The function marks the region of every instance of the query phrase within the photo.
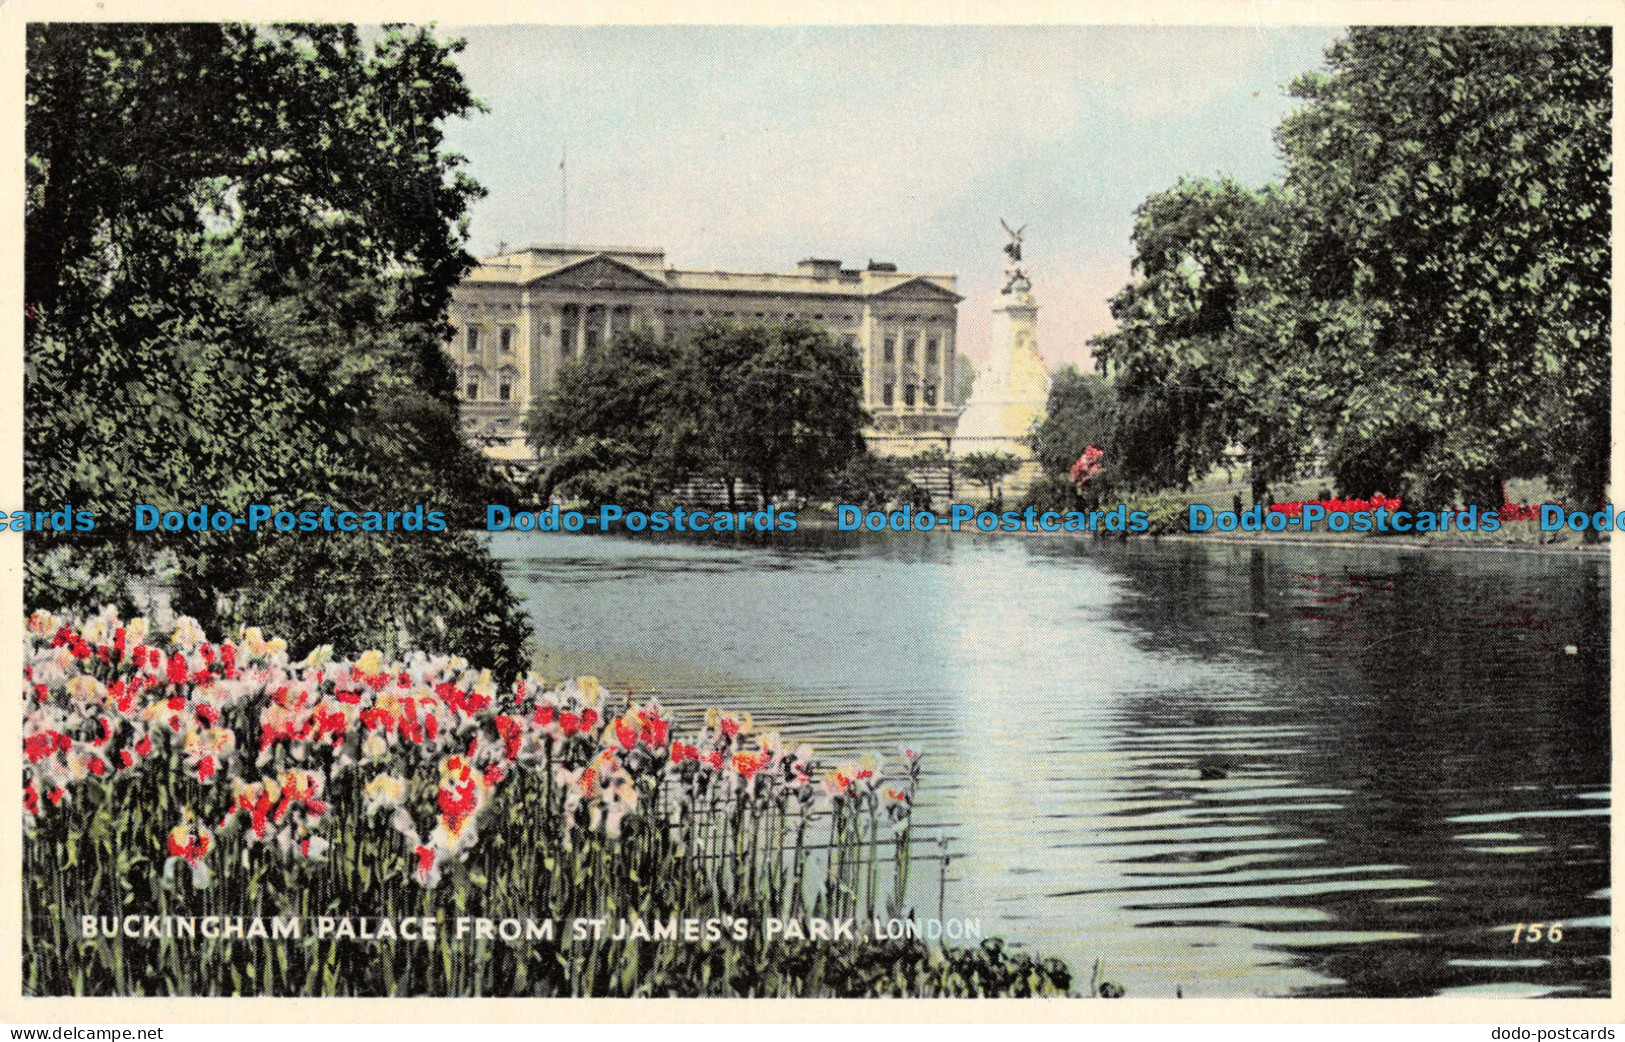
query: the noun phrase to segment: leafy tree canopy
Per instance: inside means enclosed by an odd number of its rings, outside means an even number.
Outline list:
[[[1229,181],[1186,180],[1141,205],[1134,230],[1136,281],[1112,299],[1119,330],[1097,339],[1096,351],[1122,398],[1112,447],[1125,477],[1166,488],[1200,476],[1233,444],[1252,462],[1255,487],[1291,476],[1312,449],[1324,455],[1344,494],[1398,493],[1435,506],[1464,501],[1498,506],[1506,477],[1547,475],[1582,503],[1602,498],[1608,460],[1611,40],[1608,30],[1588,27],[1356,27],[1327,51],[1328,71],[1299,77],[1290,90],[1303,103],[1276,132],[1287,171],[1282,184],[1253,191]]]
[[[321,597],[345,598],[334,582],[300,574],[300,597],[237,596],[250,578],[264,588],[325,553],[333,561],[389,556],[399,565],[369,576],[368,598],[353,597],[355,639],[387,644],[479,630],[502,638],[457,649],[499,663],[513,660],[524,627],[500,578],[473,583],[463,605],[428,584],[466,550],[477,573],[482,550],[458,536],[441,536],[435,549],[398,535],[197,533],[126,536],[124,529],[134,503],[190,510],[202,502],[240,514],[254,501],[286,508],[393,509],[420,502],[454,511],[489,474],[459,435],[452,375],[442,352],[450,292],[472,261],[463,248],[467,207],[480,191],[443,147],[442,122],[479,109],[453,60],[460,47],[421,29],[387,28],[366,41],[352,25],[110,24],[31,25],[28,37],[26,251],[26,500],[40,510],[70,503],[98,510],[117,537],[95,543],[48,533],[29,537],[30,600],[41,603],[123,601],[160,546],[178,553],[177,599],[215,630],[251,621],[311,642],[330,639],[312,627]],[[94,589],[44,566],[64,551],[105,581]],[[404,561],[416,552],[440,563],[415,570]],[[222,614],[252,603],[259,617]]]

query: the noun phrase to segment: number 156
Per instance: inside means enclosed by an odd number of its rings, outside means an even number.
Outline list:
[[[1549,943],[1560,943],[1563,938],[1563,925],[1560,921],[1549,924],[1539,922],[1535,923],[1516,923],[1512,936],[1512,943],[1538,943],[1544,939]]]

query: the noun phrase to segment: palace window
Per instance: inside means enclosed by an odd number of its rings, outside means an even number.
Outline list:
[[[561,326],[560,333],[560,355],[565,358],[574,357],[576,341],[574,326]]]
[[[939,352],[939,340],[935,337],[929,337],[926,342],[926,349],[925,360],[928,365],[933,365],[937,363]]]
[[[917,340],[915,336],[910,335],[905,338],[905,362],[913,363],[916,358]]]
[[[505,354],[511,354],[514,349],[513,343],[514,331],[512,327],[504,326],[499,329],[500,347],[501,352]]]
[[[937,403],[937,387],[933,384],[926,384],[924,388],[924,402],[926,406],[935,406]]]
[[[470,401],[479,401],[481,393],[481,374],[478,369],[466,370],[464,376],[464,397]]]
[[[595,324],[589,323],[584,331],[583,357],[591,356],[597,349],[600,337],[599,327]]]
[[[466,329],[465,340],[466,351],[472,355],[477,351],[479,347],[480,336],[478,327],[471,326]]]
[[[886,336],[883,341],[883,361],[888,363],[895,362],[896,345],[895,337],[891,336]]]
[[[915,404],[916,392],[916,385],[911,383],[904,386],[904,405],[911,407]]]
[[[506,376],[500,380],[498,391],[498,399],[502,402],[509,402],[512,398],[512,381]]]
[[[888,382],[883,385],[883,396],[882,401],[885,406],[891,406],[894,402],[894,385]]]

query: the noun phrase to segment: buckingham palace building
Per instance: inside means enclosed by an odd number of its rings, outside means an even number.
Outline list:
[[[482,261],[455,290],[450,317],[455,332],[448,349],[458,380],[464,429],[470,440],[496,459],[521,466],[534,457],[523,432],[529,407],[552,386],[562,365],[589,356],[620,333],[642,329],[659,338],[681,337],[694,324],[717,320],[742,323],[804,320],[819,326],[857,353],[862,362],[864,404],[875,418],[871,440],[897,445],[952,431],[959,409],[955,405],[957,304],[961,301],[953,275],[899,272],[893,264],[870,262],[863,268],[846,268],[839,260],[803,259],[791,273],[679,269],[668,266],[663,250],[556,246],[543,246],[503,252]]]

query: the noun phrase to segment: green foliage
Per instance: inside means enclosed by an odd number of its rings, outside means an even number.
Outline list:
[[[1187,512],[1185,502],[1166,493],[1153,493],[1126,496],[1123,501],[1129,512],[1144,511],[1150,525],[1144,534],[1161,535],[1184,532]]]
[[[1331,462],[1339,476],[1369,460],[1368,445],[1398,445],[1405,481],[1437,504],[1455,492],[1486,506],[1499,505],[1501,480],[1545,472],[1564,478],[1581,501],[1601,499],[1608,451],[1611,120],[1611,43],[1608,29],[1577,27],[1358,28],[1328,50],[1329,74],[1300,77],[1291,90],[1306,103],[1282,125],[1278,137],[1288,162],[1287,186],[1315,218],[1300,260],[1304,293],[1301,347],[1315,355],[1326,393],[1325,423],[1344,431]],[[1370,492],[1350,481],[1347,492]]]
[[[805,322],[738,324],[716,321],[699,326],[680,344],[664,344],[637,332],[618,339],[599,355],[565,367],[555,388],[540,402],[527,423],[531,442],[555,454],[541,488],[544,498],[557,490],[586,500],[649,504],[691,477],[711,478],[735,486],[742,481],[754,484],[765,501],[791,489],[806,495],[821,493],[864,449],[862,433],[870,418],[861,405],[861,367],[853,353],[822,330]]]
[[[447,594],[451,547],[385,533],[346,533],[347,546],[294,547],[307,533],[126,533],[135,503],[189,511],[203,503],[241,516],[252,502],[284,509],[405,509],[419,502],[463,521],[496,479],[460,436],[453,378],[442,351],[451,290],[472,262],[462,247],[467,206],[481,192],[443,148],[442,123],[478,109],[452,59],[459,49],[424,30],[388,29],[368,44],[351,25],[102,25],[57,23],[30,26],[27,92],[25,503],[32,509],[94,509],[117,538],[95,543],[73,534],[33,533],[27,541],[28,595],[35,603],[90,608],[147,576],[160,548],[176,554],[175,581],[204,623],[219,625],[216,604],[254,598],[249,582],[284,592],[287,636],[298,644],[329,638],[310,621],[352,615],[338,632],[374,640],[398,634],[402,617],[440,620],[449,642],[485,646],[494,630],[514,637],[524,626],[483,551],[474,547],[462,592]],[[369,573],[365,596],[327,582],[320,571],[290,571],[321,560],[348,561],[339,574]],[[65,583],[64,557],[95,563],[95,586]]]
[[[811,323],[796,321],[773,325],[708,323],[695,329],[685,350],[680,381],[696,419],[699,454],[707,470],[724,480],[745,479],[754,482],[765,502],[789,487],[807,494],[824,487],[847,463],[865,451],[862,431],[871,418],[861,405],[862,369],[857,354]]]
[[[1035,428],[1029,440],[1046,479],[1034,484],[1034,490],[1048,502],[1071,508],[1086,505],[1068,476],[1073,465],[1090,445],[1104,448],[1111,445],[1117,418],[1116,388],[1097,374],[1080,372],[1076,366],[1068,364],[1054,374],[1047,403],[1045,420]],[[1092,479],[1089,486],[1090,501],[1096,503],[1109,493],[1112,485],[1112,458],[1109,452],[1106,458],[1106,471]]]
[[[853,459],[830,481],[828,495],[832,502],[859,506],[866,510],[877,510],[904,505],[923,507],[929,506],[929,496],[910,479],[904,465],[896,459],[882,456],[867,450]]]
[[[1108,443],[1114,470],[1123,482],[1154,487],[1184,487],[1222,461],[1230,444],[1241,443],[1253,464],[1255,486],[1290,476],[1306,447],[1307,433],[1298,408],[1282,385],[1294,376],[1279,328],[1270,319],[1278,315],[1287,262],[1295,252],[1294,214],[1289,202],[1277,190],[1251,191],[1230,180],[1193,179],[1151,197],[1137,209],[1134,234],[1136,281],[1116,295],[1110,304],[1119,329],[1094,341],[1097,360],[1114,377],[1118,399],[1112,436]]]
[[[679,360],[679,349],[638,330],[617,336],[603,350],[563,366],[553,387],[526,418],[531,443],[555,450],[541,478],[540,497],[545,501],[556,492],[594,504],[613,502],[632,508],[651,507],[691,470],[692,437],[682,436],[687,424],[673,376]]]
[[[970,481],[986,486],[989,501],[996,497],[996,485],[1020,469],[1021,461],[1012,454],[1004,452],[976,452],[964,455],[957,460],[957,470]]]
[[[1268,483],[1290,477],[1311,446],[1325,456],[1342,495],[1396,494],[1431,506],[1466,501],[1495,507],[1506,478],[1548,475],[1579,503],[1601,499],[1608,470],[1611,46],[1608,30],[1588,27],[1356,27],[1327,51],[1329,73],[1301,76],[1290,89],[1303,103],[1277,131],[1287,173],[1282,185],[1252,191],[1229,181],[1184,181],[1140,206],[1134,235],[1137,280],[1112,300],[1120,329],[1097,340],[1097,357],[1116,382],[1122,407],[1111,448],[1123,475],[1154,487],[1183,486],[1219,461],[1227,445],[1242,445],[1253,468],[1255,498]]]

